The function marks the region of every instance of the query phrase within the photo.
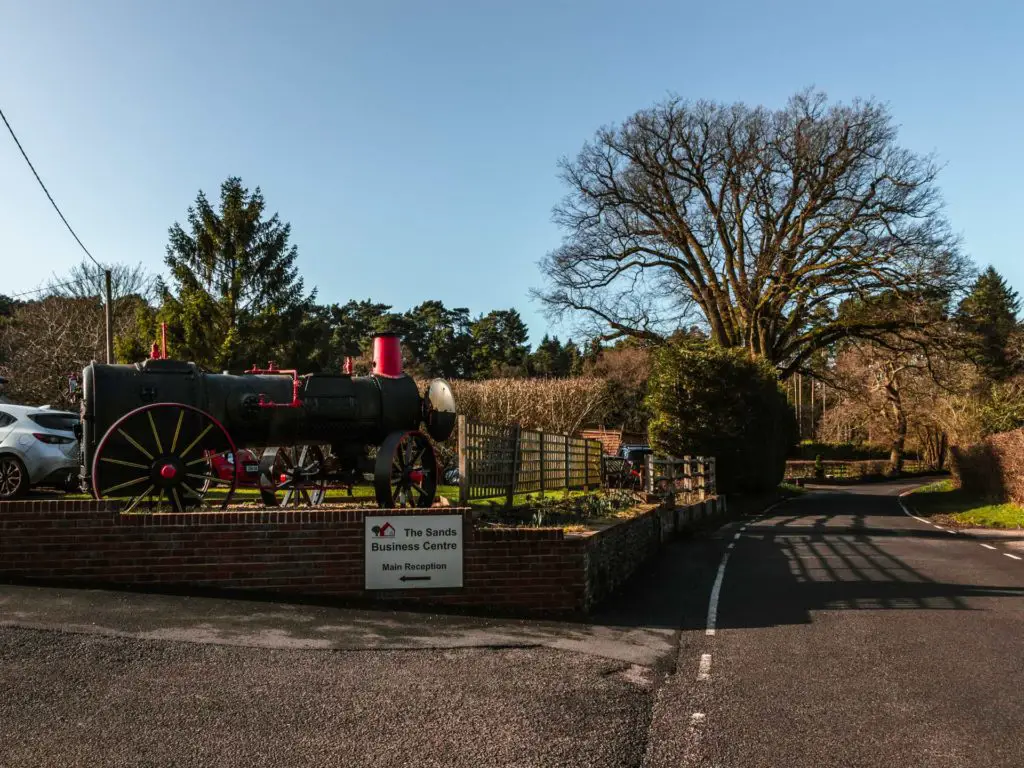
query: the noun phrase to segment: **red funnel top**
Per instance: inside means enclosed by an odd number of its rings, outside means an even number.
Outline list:
[[[403,376],[400,341],[396,333],[382,333],[374,336],[373,359],[373,373],[380,376],[395,378]]]

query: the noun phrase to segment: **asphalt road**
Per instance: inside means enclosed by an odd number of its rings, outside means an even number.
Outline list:
[[[276,766],[617,766],[638,765],[643,753],[650,707],[649,678],[629,664],[563,651],[530,648],[344,652],[260,649],[7,628],[0,631],[0,766]]]
[[[590,624],[514,621],[155,595],[0,585],[0,766],[461,766],[756,767],[1024,766],[1024,536],[953,534],[903,513],[896,495],[907,483],[816,492],[708,534],[673,542]]]
[[[906,515],[894,494],[908,486],[878,485],[847,492],[814,493],[788,502],[720,541],[729,549],[718,596],[713,635],[708,633],[708,616],[683,631],[677,671],[658,692],[645,766],[816,767],[874,766],[1022,766],[1024,759],[1024,560],[1009,557],[1021,544],[1006,537],[976,538],[952,533]]]

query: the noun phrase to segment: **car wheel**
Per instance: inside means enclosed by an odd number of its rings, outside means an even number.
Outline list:
[[[24,465],[16,456],[4,455],[0,457],[0,500],[12,500],[20,497],[27,491],[29,484],[29,479],[27,471]]]

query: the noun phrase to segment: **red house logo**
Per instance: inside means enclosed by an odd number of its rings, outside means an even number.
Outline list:
[[[394,537],[396,534],[396,530],[389,522],[385,522],[382,526],[373,526],[371,530],[375,537],[381,538],[388,537]]]

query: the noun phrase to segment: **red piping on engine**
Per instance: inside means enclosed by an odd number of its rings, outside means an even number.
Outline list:
[[[269,361],[267,369],[259,369],[255,365],[250,369],[245,371],[246,374],[267,375],[291,375],[293,380],[292,383],[292,399],[290,403],[277,403],[267,400],[265,394],[260,394],[257,405],[262,408],[297,408],[303,406],[303,402],[299,396],[299,392],[301,384],[297,370],[291,369],[280,369],[276,368],[273,361]]]

